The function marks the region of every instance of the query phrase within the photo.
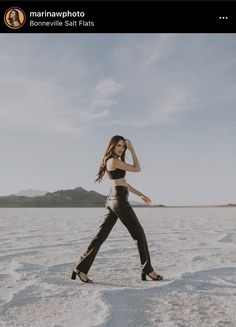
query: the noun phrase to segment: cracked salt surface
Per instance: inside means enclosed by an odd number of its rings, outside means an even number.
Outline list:
[[[0,290],[0,326],[7,327],[21,326],[80,327],[152,326],[165,327],[211,327],[236,326],[235,310],[236,304],[236,254],[235,250],[236,234],[236,208],[134,208],[147,236],[152,263],[157,272],[164,276],[164,280],[159,282],[141,281],[139,255],[134,241],[119,220],[100,249],[88,275],[95,284],[82,284],[78,278],[75,282],[70,279],[72,270],[94,235],[103,217],[104,208],[55,208],[47,209],[25,208],[1,209],[0,211]]]

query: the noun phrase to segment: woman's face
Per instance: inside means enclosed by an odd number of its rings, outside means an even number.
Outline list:
[[[9,18],[15,18],[16,17],[16,13],[15,10],[13,10],[11,11],[9,16],[11,17]]]
[[[120,140],[116,145],[114,148],[113,152],[116,156],[120,157],[124,151],[125,149],[125,142],[124,140]]]

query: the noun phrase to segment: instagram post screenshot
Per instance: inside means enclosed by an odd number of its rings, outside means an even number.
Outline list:
[[[236,173],[236,1],[146,1],[142,0],[66,1],[0,1],[0,147],[1,151],[0,188],[0,327],[236,327]]]

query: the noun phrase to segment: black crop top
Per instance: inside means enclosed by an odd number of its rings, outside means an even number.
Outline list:
[[[126,171],[121,169],[114,169],[116,170],[108,171],[107,169],[107,172],[109,176],[110,179],[117,179],[122,178],[126,175]]]

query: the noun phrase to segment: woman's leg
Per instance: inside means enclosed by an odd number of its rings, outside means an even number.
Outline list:
[[[106,207],[106,211],[103,222],[102,223],[99,227],[99,231],[98,232],[93,238],[86,251],[81,257],[81,259],[79,263],[76,268],[82,272],[86,274],[87,274],[94,260],[99,249],[102,244],[106,239],[111,231],[116,222],[118,218],[114,212],[107,206]]]
[[[154,270],[151,264],[150,256],[147,242],[144,230],[139,221],[133,209],[130,205],[128,201],[124,200],[119,200],[121,201],[112,202],[116,205],[112,206],[111,204],[111,208],[116,215],[120,218],[121,222],[125,225],[132,237],[136,242],[138,249],[143,273],[148,274]]]

